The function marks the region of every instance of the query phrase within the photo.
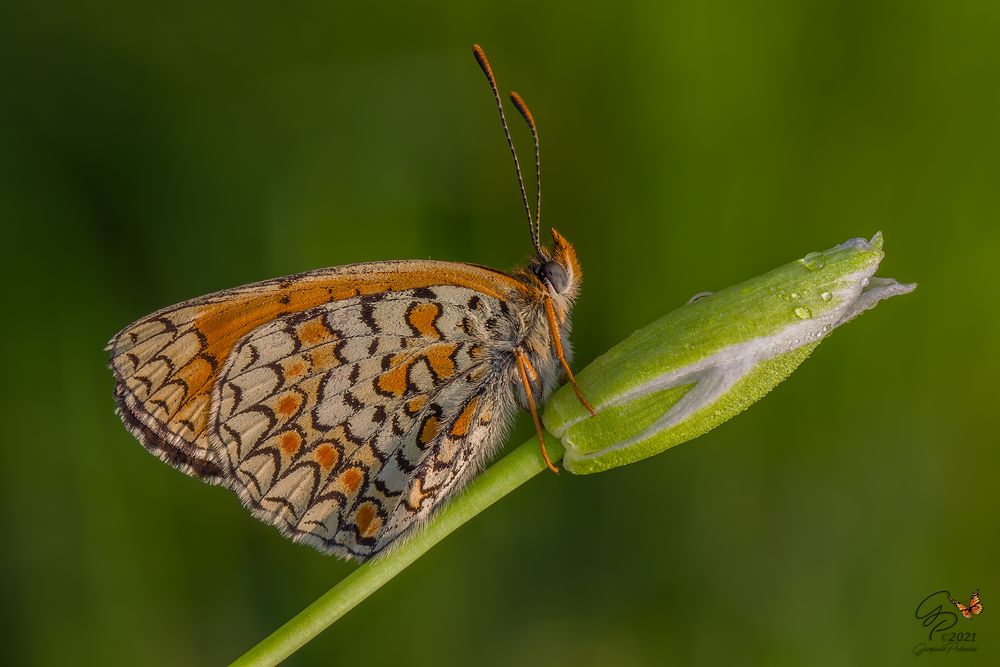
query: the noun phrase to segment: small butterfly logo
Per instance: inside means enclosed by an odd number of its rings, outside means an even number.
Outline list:
[[[948,599],[961,613],[967,619],[971,619],[975,615],[979,615],[983,610],[983,605],[981,601],[979,590],[977,589],[972,592],[968,606],[953,598]]]

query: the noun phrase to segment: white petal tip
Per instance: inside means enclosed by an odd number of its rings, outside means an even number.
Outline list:
[[[917,288],[917,283],[900,283],[894,279],[874,276],[868,280],[857,298],[844,313],[839,323],[844,323],[851,320],[861,313],[871,309],[883,300],[912,292]]]

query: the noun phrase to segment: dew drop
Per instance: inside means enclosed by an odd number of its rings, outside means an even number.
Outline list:
[[[790,296],[792,299],[799,299],[800,297],[800,295],[796,292],[792,292],[791,291]]]
[[[825,261],[821,252],[812,252],[808,254],[801,260],[807,269],[811,271],[817,271],[823,268],[825,264]]]
[[[861,287],[863,288],[868,286],[869,284],[869,277],[868,279],[867,277],[862,279],[861,283]]]
[[[830,301],[832,298],[832,294],[829,292],[824,292],[820,294],[823,301]]]
[[[793,310],[796,316],[801,319],[808,319],[812,317],[812,312],[808,308],[804,307],[798,307]]]

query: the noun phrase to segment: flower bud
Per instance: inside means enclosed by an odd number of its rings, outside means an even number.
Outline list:
[[[747,408],[789,375],[832,330],[889,297],[910,292],[917,286],[873,276],[883,256],[880,232],[869,241],[855,238],[825,251],[815,252],[760,276],[692,301],[636,332],[601,356],[577,375],[577,381],[598,414],[592,418],[567,385],[557,392],[546,405],[543,417],[545,427],[559,438],[565,448],[563,467],[575,474],[593,473],[637,461],[701,435]]]

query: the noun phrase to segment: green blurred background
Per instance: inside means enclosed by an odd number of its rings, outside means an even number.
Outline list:
[[[704,290],[717,289],[851,237],[885,233],[887,257],[879,274],[922,284],[915,294],[889,302],[838,332],[761,404],[697,441],[633,466],[590,477],[541,475],[448,539],[294,657],[292,664],[530,665],[903,664],[926,634],[913,614],[922,597],[944,587],[959,597],[980,586],[987,611],[959,628],[978,631],[978,653],[946,659],[979,662],[1000,656],[998,559],[997,308],[1000,4],[990,1],[731,2],[571,4],[423,3],[371,9],[335,3],[4,3],[0,9],[0,213],[4,242],[2,544],[0,555],[3,661],[8,664],[215,664],[234,658],[356,567],[290,543],[246,514],[232,495],[184,476],[145,453],[115,418],[103,344],[123,325],[159,307],[221,288],[312,268],[376,259],[430,257],[512,268],[531,250],[490,94],[468,48],[483,43],[504,87],[524,94],[541,125],[546,219],[574,241],[587,274],[574,332],[579,367],[631,332]],[[524,414],[511,443],[531,434]],[[518,125],[515,137],[529,156],[528,133]]]

